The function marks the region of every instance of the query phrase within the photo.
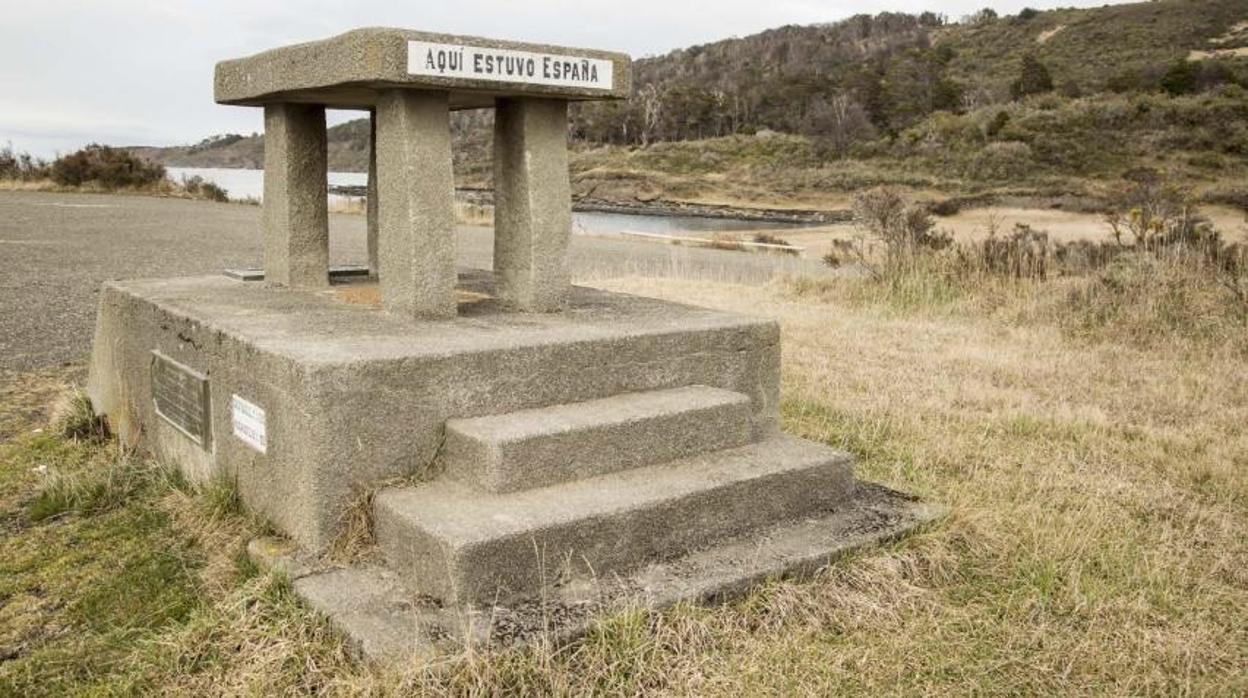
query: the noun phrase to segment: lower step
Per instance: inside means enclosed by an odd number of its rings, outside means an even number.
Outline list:
[[[480,605],[539,594],[544,586],[573,576],[612,576],[654,561],[682,555],[740,533],[830,510],[843,502],[853,489],[852,467],[847,455],[812,442],[781,435],[761,442],[666,463],[543,488],[507,494],[484,493],[454,479],[383,491],[375,500],[376,539],[398,575],[412,591],[448,601]]]
[[[318,560],[304,561],[289,553],[266,554],[273,546],[254,543],[248,548],[253,560],[264,568],[281,570],[292,578],[295,592],[345,635],[349,648],[369,659],[405,663],[434,661],[467,645],[480,649],[488,644],[520,642],[561,643],[586,633],[596,617],[620,608],[662,608],[681,602],[700,603],[734,597],[771,578],[806,578],[848,551],[893,539],[944,514],[945,509],[873,484],[858,484],[852,497],[831,512],[761,529],[673,559],[648,564],[617,578],[580,579],[556,589],[536,603],[467,609],[414,595],[399,582],[396,572],[384,565],[337,568],[316,567]]]

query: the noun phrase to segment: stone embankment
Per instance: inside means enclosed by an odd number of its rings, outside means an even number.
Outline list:
[[[724,205],[715,205],[663,200],[633,201],[610,200],[587,197],[573,200],[573,211],[631,214],[658,216],[691,216],[740,220],[767,223],[828,224],[852,221],[852,211],[847,209],[835,210],[813,210],[740,207]],[[486,188],[458,187],[455,194],[460,201],[476,205],[489,206],[493,204],[493,190]],[[331,185],[329,190],[332,194],[361,198],[366,196],[366,185]]]

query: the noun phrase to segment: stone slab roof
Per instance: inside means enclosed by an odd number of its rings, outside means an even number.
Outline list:
[[[279,102],[317,103],[333,108],[367,108],[373,105],[378,90],[398,88],[448,90],[452,109],[490,107],[496,97],[522,96],[577,100],[623,99],[631,93],[631,58],[622,53],[534,44],[388,28],[366,28],[350,31],[329,39],[281,47],[243,58],[218,62],[215,72],[215,101],[224,104],[255,106]]]

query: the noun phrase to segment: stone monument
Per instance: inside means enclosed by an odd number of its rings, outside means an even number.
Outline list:
[[[630,93],[630,59],[623,54],[392,29],[365,29],[217,64],[215,97],[219,103],[263,107],[265,116],[264,280],[225,275],[108,283],[101,294],[89,385],[94,404],[124,441],[140,443],[196,480],[226,479],[251,511],[272,523],[286,540],[254,542],[252,555],[287,571],[301,597],[325,614],[368,656],[403,657],[447,642],[509,638],[545,628],[569,637],[583,629],[595,611],[625,598],[655,605],[722,597],[771,576],[810,573],[841,551],[902,532],[934,515],[932,508],[885,489],[855,481],[847,454],[779,432],[779,329],[775,322],[570,285],[568,258],[571,212],[566,143],[569,101],[625,98]],[[367,110],[372,122],[368,208],[368,275],[338,276],[328,263],[325,108]],[[494,107],[495,238],[493,270],[457,270],[449,111]],[[328,554],[345,535],[362,538],[374,555],[346,560]],[[378,288],[377,303],[353,301],[344,291]]]

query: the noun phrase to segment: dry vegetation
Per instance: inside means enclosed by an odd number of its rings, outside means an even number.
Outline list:
[[[17,153],[8,145],[0,149],[0,190],[137,194],[166,197],[201,199],[220,202],[228,201],[227,192],[217,185],[198,176],[184,177],[177,181],[170,179],[164,166],[138,157],[126,150],[93,144],[49,162],[33,157],[27,153]]]
[[[0,444],[0,694],[137,693],[263,695],[314,692],[333,695],[572,694],[1174,694],[1243,695],[1248,685],[1248,483],[1248,312],[1212,280],[1184,266],[1132,256],[1133,284],[1101,274],[1041,280],[989,274],[961,282],[919,265],[892,276],[790,281],[762,288],[668,279],[602,281],[603,287],[779,318],[784,332],[784,428],[855,452],[861,475],[950,505],[950,518],[896,544],[841,560],[811,583],[776,582],[722,608],[680,608],[660,614],[621,611],[573,647],[472,651],[437,665],[390,670],[353,663],[326,624],[302,608],[282,579],[258,573],[241,555],[245,540],[265,528],[243,515],[229,486],[191,487],[166,469],[102,440],[79,402],[51,429]]]

